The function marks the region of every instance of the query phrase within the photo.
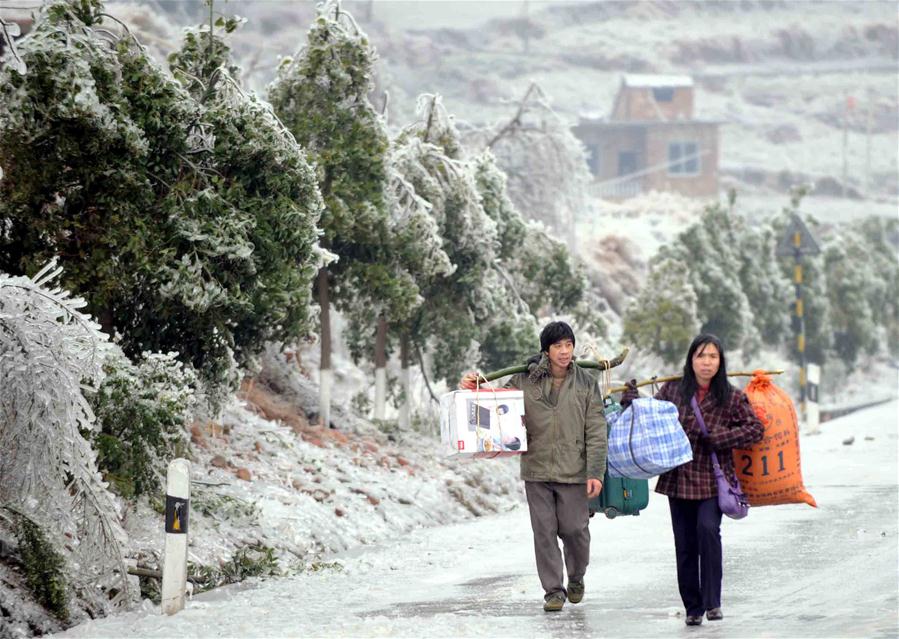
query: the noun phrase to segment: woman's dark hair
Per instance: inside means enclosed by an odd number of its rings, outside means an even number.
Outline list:
[[[699,334],[693,341],[688,350],[682,378],[679,386],[681,397],[684,403],[688,405],[699,386],[693,368],[692,361],[694,354],[705,346],[710,344],[716,347],[720,356],[719,369],[710,382],[709,394],[713,397],[717,405],[722,406],[728,401],[733,388],[727,378],[725,351],[719,338],[711,334]]]
[[[564,339],[571,339],[573,346],[575,343],[575,338],[573,330],[567,323],[560,321],[554,321],[546,325],[542,330],[540,336],[541,352],[548,352],[550,346]]]

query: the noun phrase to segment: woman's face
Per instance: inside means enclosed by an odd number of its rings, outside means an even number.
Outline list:
[[[706,343],[699,347],[694,353],[692,360],[693,370],[698,383],[702,386],[708,386],[711,380],[719,370],[720,364],[720,355],[716,346],[710,343]]]

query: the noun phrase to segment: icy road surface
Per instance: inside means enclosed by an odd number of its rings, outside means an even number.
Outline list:
[[[725,579],[723,598],[724,620],[686,628],[676,585],[673,544],[666,499],[654,494],[643,515],[609,520],[598,515],[591,521],[592,553],[585,600],[552,615],[542,612],[542,594],[535,572],[527,510],[524,505],[508,513],[449,527],[419,530],[388,545],[364,548],[332,558],[344,567],[226,588],[195,596],[184,611],[170,618],[159,615],[159,608],[146,604],[144,609],[79,625],[61,637],[564,637],[897,637],[899,578],[897,471],[897,402],[892,402],[823,424],[822,434],[801,438],[804,482],[819,504],[818,510],[802,505],[757,508],[743,521],[724,520]],[[851,446],[842,442],[854,436]]]

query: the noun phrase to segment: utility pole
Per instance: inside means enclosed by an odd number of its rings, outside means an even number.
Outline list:
[[[848,169],[848,162],[847,158],[848,148],[848,125],[851,96],[846,93],[844,105],[843,130],[842,143],[842,172],[841,189],[842,197],[845,198],[847,191]]]
[[[870,85],[867,90],[866,111],[866,154],[865,173],[864,186],[866,199],[871,197],[870,186],[871,164],[871,142],[872,120],[873,112],[874,92]]]

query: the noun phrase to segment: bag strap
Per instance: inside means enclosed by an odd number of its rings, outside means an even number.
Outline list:
[[[492,446],[492,437],[490,433],[485,433],[486,429],[482,428],[480,424],[480,406],[475,399],[477,409],[476,412],[476,437],[481,441],[485,441],[489,439]],[[492,396],[494,400],[494,407],[498,408],[499,402],[496,388],[491,386],[484,386],[492,392]],[[499,434],[501,443],[503,435],[501,421],[498,414],[496,421]],[[480,372],[477,372],[476,383],[476,391],[479,395],[481,391],[480,381],[481,377]],[[493,458],[497,457],[502,451],[502,445],[499,451],[494,451]]]
[[[637,460],[637,456],[635,450],[634,451],[633,439],[635,427],[636,409],[633,403],[628,407],[631,411],[631,418],[629,430],[628,443],[631,459],[634,465],[643,472],[651,476],[653,473],[642,467]]]
[[[691,399],[691,406],[701,430],[704,435],[708,436],[709,434],[696,398],[695,395]],[[713,467],[718,471],[722,471],[715,451],[711,449],[711,458],[713,463]]]

